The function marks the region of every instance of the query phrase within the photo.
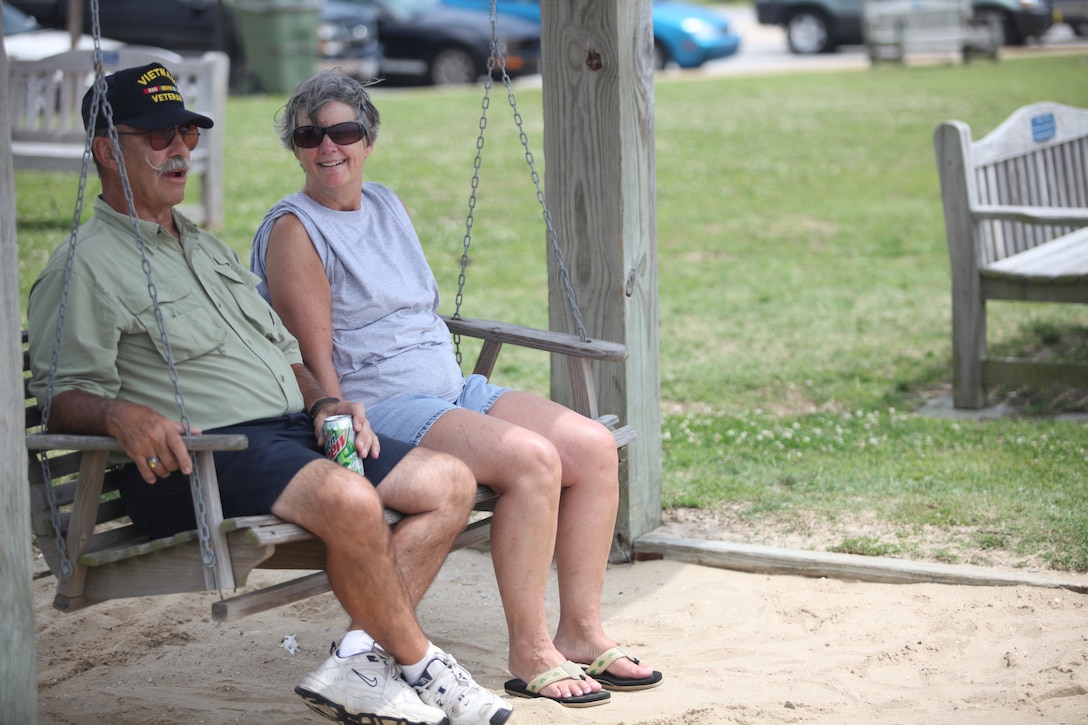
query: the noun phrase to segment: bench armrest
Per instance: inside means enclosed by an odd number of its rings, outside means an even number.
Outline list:
[[[533,328],[516,324],[467,318],[454,319],[448,316],[442,316],[451,333],[472,337],[495,343],[508,343],[524,347],[572,356],[605,361],[622,361],[628,358],[628,349],[624,344],[601,340],[592,340],[582,341],[577,335]]]
[[[1088,225],[1088,209],[1069,207],[1004,206],[996,205],[976,205],[971,208],[971,213],[975,220],[1015,221],[1034,224],[1043,224],[1080,227]]]
[[[123,452],[123,448],[117,440],[110,436],[57,434],[31,434],[26,436],[26,445],[28,450],[63,450]],[[183,435],[182,439],[190,451],[244,450],[249,444],[245,435],[229,434],[213,434],[211,435]]]

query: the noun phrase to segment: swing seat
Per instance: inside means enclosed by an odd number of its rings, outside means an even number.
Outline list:
[[[591,366],[592,361],[621,362],[627,359],[629,352],[624,344],[601,340],[583,340],[576,335],[501,322],[442,316],[452,334],[470,337],[484,341],[472,372],[490,379],[503,344],[508,343],[522,347],[560,354],[566,357],[571,389],[571,408],[585,416],[596,420],[612,432],[617,448],[621,449],[638,436],[632,425],[618,426],[619,418],[613,414],[600,414]]]
[[[244,586],[255,568],[300,570],[310,572],[283,583],[231,596],[212,604],[213,619],[225,622],[332,590],[325,572],[325,545],[305,529],[272,515],[223,518],[213,457],[214,450],[243,450],[249,442],[242,435],[203,435],[183,437],[193,457],[207,518],[209,546],[216,558],[214,567],[204,567],[199,533],[195,530],[151,540],[128,520],[116,489],[117,468],[108,466],[109,454],[124,450],[113,437],[40,433],[41,414],[29,392],[29,355],[26,350],[27,332],[23,331],[26,441],[28,450],[48,454],[50,480],[45,480],[38,456],[28,456],[28,479],[31,490],[31,526],[35,541],[58,584],[53,607],[68,613],[110,599],[206,591],[228,592]],[[483,514],[474,517],[455,541],[454,549],[485,542],[490,536],[490,514],[497,496],[489,489],[479,485],[475,508]],[[71,576],[62,576],[62,558],[55,535],[58,528],[72,569]],[[386,510],[385,519],[391,526],[404,517],[398,511]],[[52,488],[59,520],[54,524],[47,486]]]

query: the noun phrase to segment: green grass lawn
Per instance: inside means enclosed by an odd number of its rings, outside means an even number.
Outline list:
[[[665,462],[664,505],[705,507],[770,531],[831,535],[835,550],[1088,571],[1088,425],[1055,419],[1054,413],[1087,408],[1084,391],[995,391],[1028,403],[1023,416],[1005,420],[955,421],[915,415],[926,399],[946,390],[950,379],[949,269],[931,133],[941,121],[958,117],[981,136],[1021,105],[1043,99],[1088,107],[1088,55],[956,65],[756,77],[690,77],[662,79],[655,88],[660,334]],[[453,308],[480,112],[479,90],[378,89],[373,93],[384,120],[377,148],[368,162],[368,177],[396,188],[410,209],[443,291],[445,312]],[[537,201],[503,94],[491,103],[464,314],[546,326],[546,252]],[[284,97],[231,98],[227,121],[227,226],[220,235],[247,260],[250,237],[270,203],[301,186],[301,170],[273,135],[272,120]],[[991,304],[991,345],[998,353],[1037,352],[1088,360],[1088,316],[1082,306]],[[76,181],[71,174],[17,173],[21,295],[24,300],[33,278],[71,223]],[[514,354],[501,367],[502,381],[541,392],[547,388],[546,360]],[[541,91],[524,87],[517,97],[539,168],[543,171]]]

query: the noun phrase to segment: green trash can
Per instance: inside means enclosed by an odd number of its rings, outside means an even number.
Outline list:
[[[228,4],[233,11],[239,28],[247,66],[256,79],[261,90],[270,93],[291,93],[298,84],[316,71],[318,58],[317,36],[322,0],[228,0]]]

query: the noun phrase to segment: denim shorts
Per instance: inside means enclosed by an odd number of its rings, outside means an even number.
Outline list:
[[[276,418],[265,419],[204,431],[205,434],[245,434],[249,441],[248,448],[238,451],[222,451],[213,453],[224,517],[271,514],[272,505],[298,471],[313,460],[326,458],[314,437],[313,423],[305,412]],[[130,464],[121,471],[117,480],[124,506],[134,524],[153,539],[196,528],[196,522],[188,478],[177,471],[152,485],[146,484],[135,465]],[[365,476],[376,487],[392,469],[411,449],[407,444],[382,436],[380,457],[364,459]]]
[[[409,393],[399,395],[367,408],[367,417],[373,430],[381,435],[407,442],[414,446],[418,445],[429,429],[442,414],[454,408],[462,408],[486,414],[500,396],[512,389],[490,384],[484,376],[474,374],[465,379],[459,396],[454,403],[429,394]]]

